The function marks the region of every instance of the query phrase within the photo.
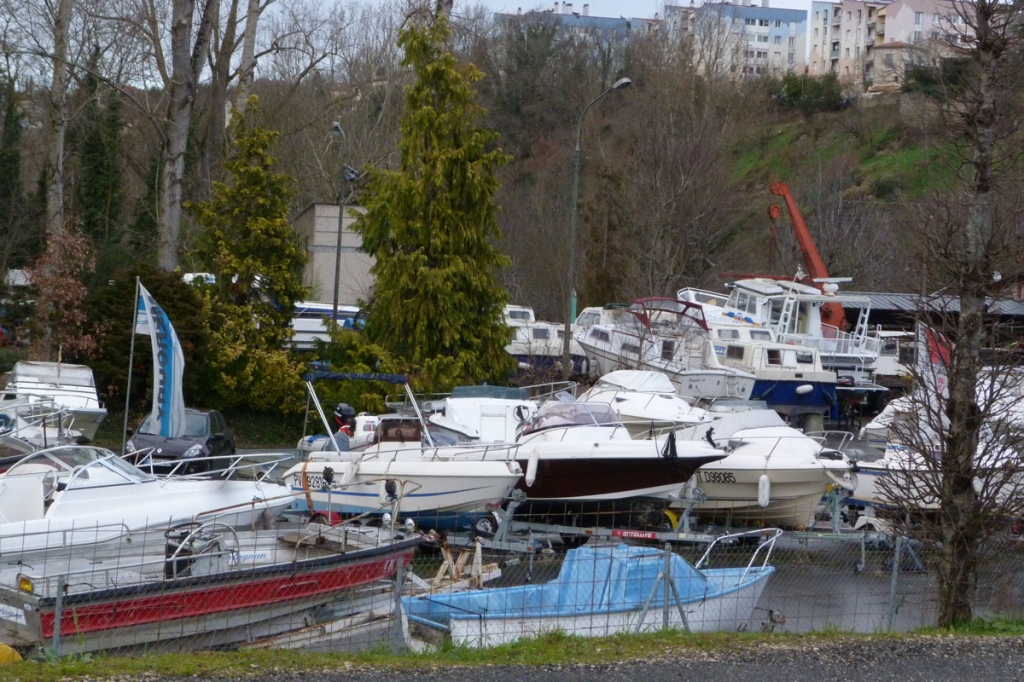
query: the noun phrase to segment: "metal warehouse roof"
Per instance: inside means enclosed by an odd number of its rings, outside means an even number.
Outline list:
[[[871,311],[912,312],[919,310],[925,303],[932,311],[955,313],[959,312],[959,298],[948,296],[923,296],[919,294],[863,292],[855,292],[843,291],[844,294],[866,297],[871,301]],[[989,311],[992,314],[1024,317],[1024,301],[1005,298],[991,300]]]

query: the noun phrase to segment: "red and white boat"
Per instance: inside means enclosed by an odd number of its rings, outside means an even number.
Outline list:
[[[322,526],[313,524],[288,530],[239,532],[216,521],[81,547],[49,551],[43,559],[30,565],[16,561],[0,561],[0,641],[14,647],[53,647],[59,629],[61,653],[107,650],[182,650],[224,645],[307,627],[325,609],[336,615],[339,607],[410,562],[422,536],[365,526]]]

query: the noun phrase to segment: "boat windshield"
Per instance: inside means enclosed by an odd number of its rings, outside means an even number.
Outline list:
[[[85,487],[119,485],[154,480],[152,477],[126,462],[112,452],[102,448],[83,446],[62,446],[36,452],[22,459],[4,474],[6,476],[37,475],[41,472],[48,470],[67,475],[67,487]]]
[[[620,420],[609,404],[601,403],[566,403],[553,401],[544,404],[524,426],[524,432],[529,433],[551,428],[581,426],[620,426]]]

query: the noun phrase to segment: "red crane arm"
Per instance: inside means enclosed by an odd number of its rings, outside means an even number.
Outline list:
[[[828,272],[804,221],[795,200],[786,184],[777,181],[770,186],[771,193],[782,197],[789,212],[794,229],[795,234],[811,279],[829,278]],[[841,330],[845,330],[847,323],[843,307],[838,303],[831,303],[823,305],[823,315],[829,323]]]

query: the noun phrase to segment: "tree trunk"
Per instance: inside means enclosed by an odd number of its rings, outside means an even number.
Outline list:
[[[243,35],[242,55],[238,70],[238,86],[234,103],[234,110],[244,112],[246,101],[251,93],[256,64],[255,53],[256,35],[258,22],[260,15],[260,0],[248,0],[245,29]]]
[[[54,50],[52,61],[53,69],[50,98],[49,117],[49,134],[47,204],[47,234],[51,237],[61,235],[64,225],[64,147],[66,128],[66,89],[67,85],[70,19],[72,8],[72,0],[60,0],[53,28]]]
[[[165,271],[171,271],[177,266],[180,243],[185,157],[195,98],[196,82],[205,58],[214,17],[218,14],[219,0],[205,0],[200,25],[192,45],[192,31],[195,0],[174,0],[172,10],[171,40],[172,60],[172,73],[169,91],[168,126],[163,166],[162,199],[157,250],[158,266]]]

